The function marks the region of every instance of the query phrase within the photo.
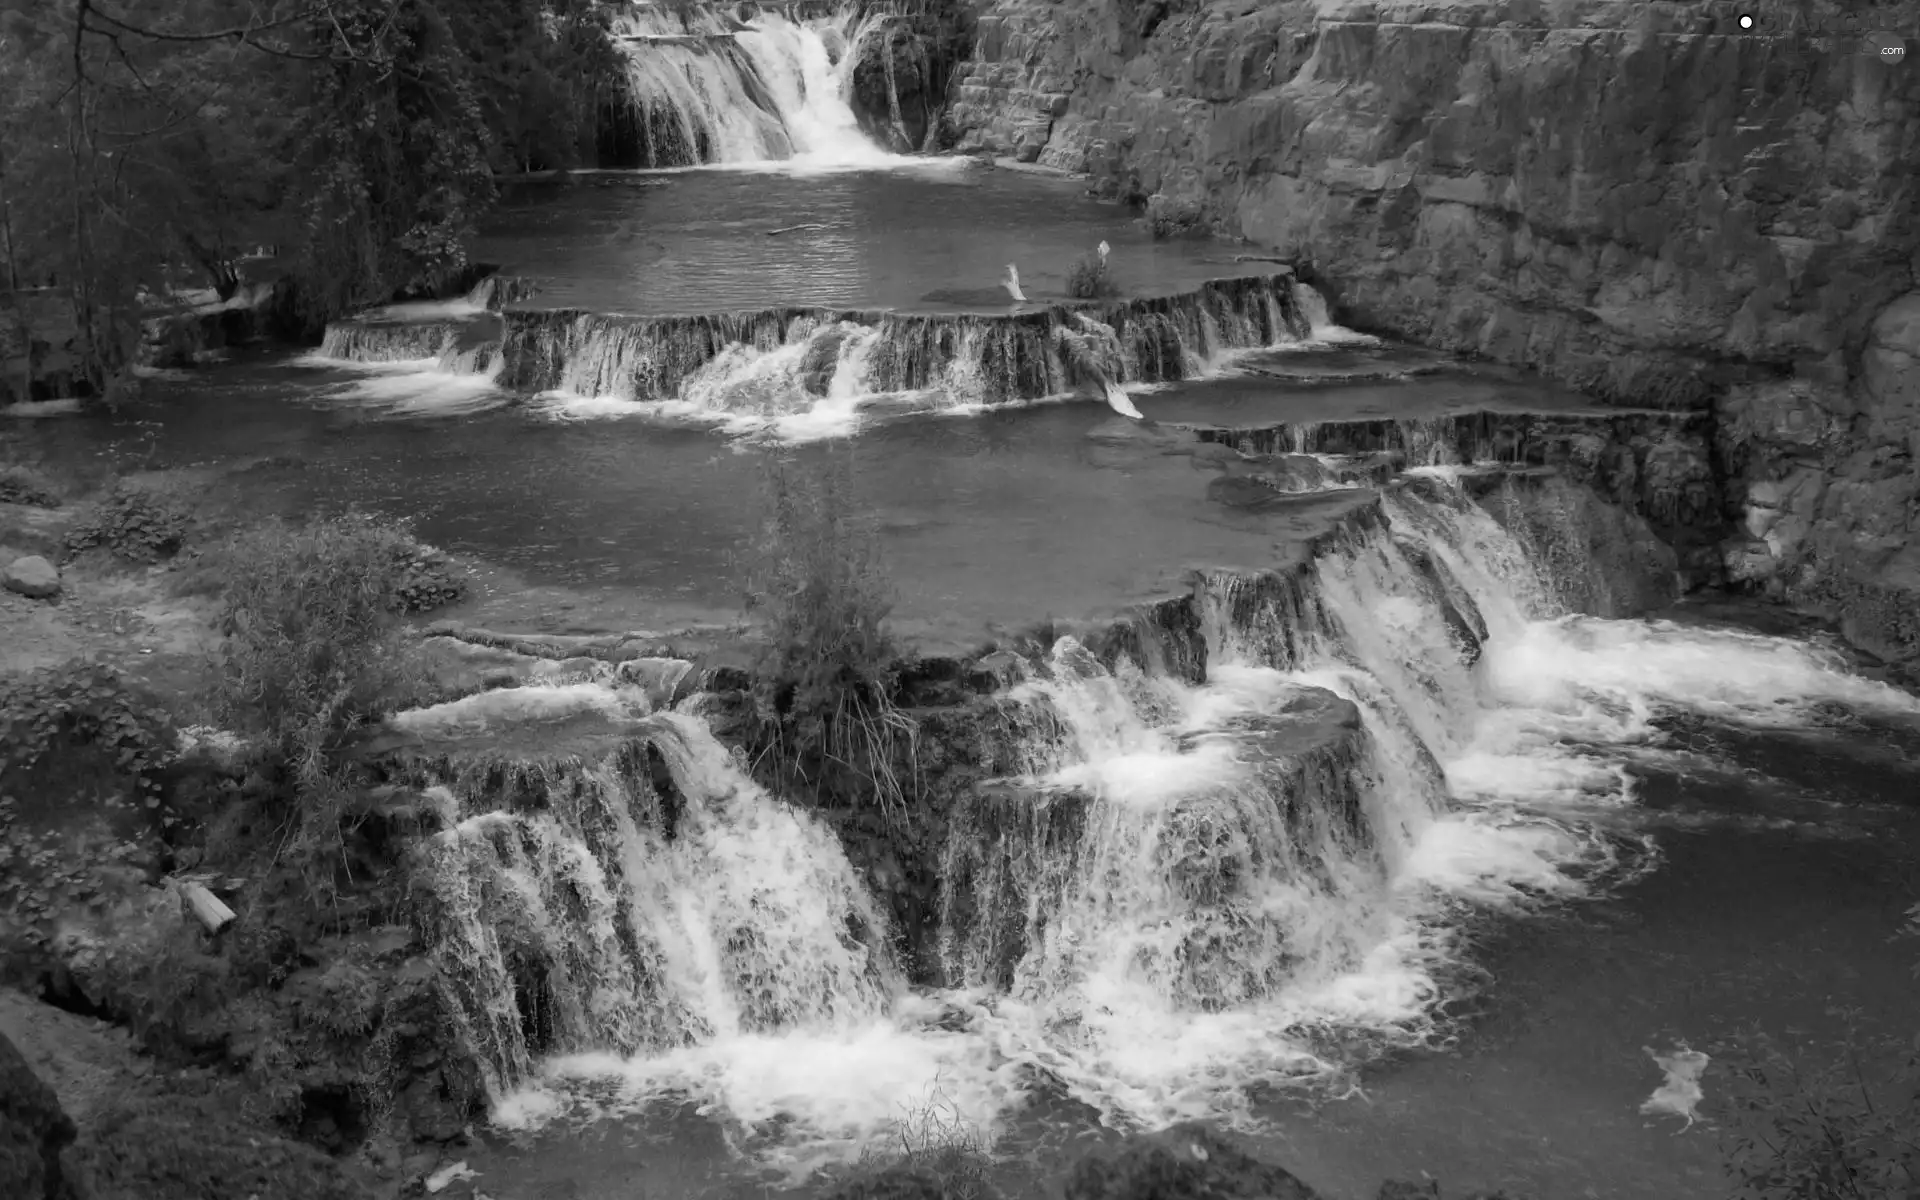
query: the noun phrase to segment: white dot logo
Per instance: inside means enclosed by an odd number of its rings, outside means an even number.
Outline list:
[[[1755,17],[1744,14],[1739,16],[1738,23],[1741,29],[1746,30],[1751,30],[1755,24]]]

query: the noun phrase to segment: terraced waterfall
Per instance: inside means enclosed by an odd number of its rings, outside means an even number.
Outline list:
[[[1916,737],[1920,704],[1801,627],[1767,634],[1684,599],[1727,582],[1728,468],[1716,415],[1702,406],[1603,404],[1534,377],[1343,329],[1310,268],[1155,229],[1071,179],[881,148],[848,106],[850,62],[896,27],[884,7],[623,9],[624,106],[601,132],[617,170],[516,185],[475,249],[496,271],[465,297],[390,305],[332,325],[316,353],[261,369],[297,400],[268,422],[235,393],[178,452],[249,460],[270,438],[289,506],[367,496],[488,570],[486,597],[423,642],[462,673],[461,697],[394,717],[371,764],[423,824],[418,879],[432,966],[460,1052],[484,1080],[486,1119],[470,1154],[490,1194],[533,1196],[576,1168],[609,1195],[660,1161],[688,1196],[723,1180],[801,1186],[901,1140],[903,1115],[936,1106],[1015,1164],[1049,1162],[1109,1133],[1197,1119],[1266,1137],[1345,1197],[1385,1168],[1524,1158],[1522,1181],[1608,1174],[1608,1196],[1697,1169],[1705,1152],[1640,1119],[1657,1054],[1723,1034],[1747,1001],[1704,1000],[1749,932],[1718,915],[1760,900],[1714,839],[1779,838],[1904,837],[1905,750],[1875,761],[1857,804],[1828,797],[1860,746]],[[764,516],[755,499],[769,462],[846,468],[845,502],[871,525],[894,584],[903,739],[890,763],[913,813],[814,807],[741,750],[752,691],[737,651],[738,566]],[[1782,936],[1824,945],[1823,893],[1779,871]],[[1579,958],[1629,928],[1654,957]],[[1783,982],[1783,1013],[1822,1003]],[[1486,1010],[1510,1044],[1473,1041]]]

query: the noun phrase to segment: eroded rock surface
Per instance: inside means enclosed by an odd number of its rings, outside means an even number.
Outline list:
[[[1611,402],[1714,408],[1731,477],[1728,511],[1747,525],[1723,553],[1734,576],[1831,607],[1857,643],[1896,659],[1920,654],[1920,559],[1914,553],[1920,447],[1920,198],[1910,166],[1920,151],[1920,71],[1879,61],[1858,37],[1743,35],[1730,8],[1649,0],[1298,0],[1257,6],[1225,0],[997,0],[980,16],[976,58],[956,83],[953,116],[960,146],[1087,172],[1108,195],[1202,205],[1217,227],[1275,248],[1330,293],[1344,322],[1536,368]],[[1792,9],[1825,29],[1909,28],[1919,14],[1911,0],[1856,6],[1821,2]]]

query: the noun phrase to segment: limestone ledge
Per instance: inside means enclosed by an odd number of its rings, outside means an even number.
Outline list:
[[[1920,652],[1920,564],[1914,552],[1920,316],[1920,193],[1910,180],[1920,143],[1920,74],[1879,64],[1845,38],[1743,36],[1724,6],[1639,0],[1302,0],[1257,6],[1221,0],[1179,6],[1145,0],[994,0],[979,17],[975,62],[957,79],[953,115],[961,145],[1091,174],[1104,193],[1137,200],[1156,193],[1202,201],[1219,229],[1275,248],[1329,295],[1342,322],[1535,368],[1609,402],[1712,410],[1724,474],[1726,522],[1742,525],[1724,555],[1733,576],[1834,610],[1860,645],[1898,659]],[[1818,2],[1814,18],[1911,26],[1912,3],[1851,7]],[[1749,7],[1780,17],[1806,7],[1774,2]]]

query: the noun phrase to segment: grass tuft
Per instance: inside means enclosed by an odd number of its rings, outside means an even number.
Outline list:
[[[769,755],[817,786],[850,785],[857,797],[878,808],[890,823],[906,820],[908,794],[916,785],[912,768],[917,727],[895,704],[897,647],[886,626],[894,595],[879,559],[877,537],[870,521],[854,511],[849,460],[838,456],[807,461],[787,456],[768,459],[762,527],[751,552],[747,604],[763,621],[765,637],[755,661],[754,702],[761,756]],[[904,780],[898,764],[910,764]]]
[[[1077,299],[1106,299],[1118,295],[1118,288],[1113,279],[1108,263],[1097,254],[1090,252],[1076,260],[1069,268],[1067,286],[1068,294]]]

